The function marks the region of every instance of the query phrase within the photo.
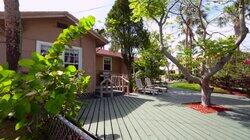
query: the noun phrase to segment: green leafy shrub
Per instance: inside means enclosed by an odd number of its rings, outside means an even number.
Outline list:
[[[212,84],[217,86],[225,88],[229,90],[242,92],[244,93],[248,93],[250,96],[250,66],[245,64],[244,63],[245,59],[250,57],[250,53],[246,52],[236,51],[229,62],[224,67],[224,68],[215,75],[213,77],[211,81]]]
[[[171,73],[170,75],[169,73],[169,78],[172,80],[183,80],[184,79],[184,75],[180,73],[181,74],[175,74]]]
[[[169,84],[169,87],[173,88],[184,89],[196,91],[200,91],[201,89],[199,84],[192,83],[182,82],[177,82]],[[225,94],[230,93],[226,90],[222,89],[218,87],[214,87],[214,88],[213,92],[216,93],[221,93]]]
[[[164,75],[165,73],[165,71],[160,69],[160,67],[165,67],[167,62],[166,58],[165,58],[160,50],[159,46],[156,42],[151,40],[151,42],[147,47],[147,48],[140,50],[139,53],[140,57],[134,62],[134,66],[137,71],[136,73],[136,77],[144,78],[147,77],[151,79],[159,79],[160,77],[160,75]]]
[[[75,39],[86,33],[93,27],[95,20],[92,16],[81,19],[78,25],[74,26],[71,26],[63,31],[58,37],[49,50],[47,55],[43,56],[38,53],[33,53],[31,59],[23,59],[18,62],[21,69],[29,70],[26,74],[13,71],[4,68],[0,65],[0,121],[2,122],[5,118],[10,117],[15,118],[17,121],[15,128],[17,130],[25,126],[32,128],[33,125],[39,125],[40,127],[46,117],[52,117],[60,113],[61,114],[69,118],[75,118],[80,108],[80,103],[76,99],[76,94],[85,92],[84,91],[87,87],[90,80],[90,76],[85,75],[83,71],[77,69],[73,66],[64,67],[63,62],[60,57],[64,50],[66,45],[69,45],[70,42]],[[39,122],[39,124],[34,124],[35,122]]]
[[[250,77],[244,76],[245,77],[240,77],[234,78],[236,77],[228,76],[223,77],[215,76],[217,77],[213,77],[213,84],[220,87],[233,91],[236,91],[248,94],[249,96],[250,94]]]

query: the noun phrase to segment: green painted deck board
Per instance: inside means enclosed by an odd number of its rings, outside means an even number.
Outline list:
[[[212,98],[224,99],[217,101],[217,105],[221,103],[233,109],[233,111],[228,111],[224,113],[203,114],[186,107],[182,103],[189,101],[197,101],[198,97],[194,94],[187,95],[177,93],[179,92],[171,93],[172,92],[166,94],[151,96],[153,95],[134,94],[123,96],[118,96],[113,98],[93,99],[87,99],[88,105],[82,107],[79,114],[80,120],[84,127],[83,128],[93,134],[97,135],[99,138],[109,140],[116,140],[120,139],[127,140],[131,139],[153,140],[157,139],[162,140],[171,139],[169,140],[180,139],[199,139],[218,140],[223,139],[228,140],[232,139],[243,140],[249,139],[250,135],[250,99],[242,99],[232,96],[220,95]]]
[[[96,103],[94,108],[94,112],[92,116],[91,124],[89,130],[90,132],[94,132],[95,136],[97,133],[97,129],[99,113],[100,102],[97,98]]]
[[[138,118],[134,113],[132,108],[129,108],[132,106],[129,106],[128,102],[125,101],[124,97],[119,97],[121,98],[118,98],[122,105],[124,110],[125,110],[128,115],[128,117],[134,128],[137,134],[140,138],[141,139],[146,139],[148,137],[146,132],[139,121],[141,119],[138,119]],[[129,113],[130,112],[132,113]]]
[[[98,100],[94,100],[93,102],[94,102],[92,106],[91,107],[86,120],[84,124],[84,129],[90,131],[92,121],[94,116],[96,105],[96,104]]]
[[[211,137],[215,139],[224,139],[222,138],[230,139],[234,139],[238,136],[232,136],[227,134],[231,134],[233,132],[229,132],[227,127],[227,129],[225,129],[219,125],[215,125],[213,122],[208,120],[206,116],[197,116],[197,114],[193,112],[191,112],[187,110],[183,110],[183,111],[189,119],[190,117],[192,122],[192,124],[197,127],[200,127],[198,128],[207,132],[210,132]],[[221,129],[216,129],[216,128],[220,128]],[[228,133],[225,133],[226,132]],[[215,136],[217,137],[214,137]]]
[[[148,130],[144,130],[148,128],[143,125],[144,122],[142,122],[137,113],[136,115],[134,111],[133,113],[133,109],[126,100],[127,97],[121,97],[119,101],[123,104],[124,108],[128,114],[129,117],[131,122],[134,126],[137,132],[138,135],[139,133],[140,139],[145,140],[143,139],[148,139],[149,135],[147,135]],[[130,112],[132,113],[129,113]]]
[[[83,127],[86,131],[87,129],[88,131],[89,123],[86,122],[89,121],[90,121],[91,117],[90,119],[91,114],[90,116],[90,112],[92,108],[92,106],[96,105],[94,104],[94,100],[90,100],[90,102],[88,99],[88,103],[89,103],[85,110],[84,109],[84,113],[83,113],[81,118],[80,121],[83,125]]]
[[[142,107],[147,103],[143,104],[142,104],[138,110],[139,111],[141,112],[139,112],[143,117],[143,118],[150,128],[151,130],[158,139],[167,139],[167,137],[165,136],[167,136],[165,132],[167,131],[165,129],[164,131],[164,126],[163,128],[160,121],[159,123],[156,117],[155,119],[155,115],[151,115],[150,112],[149,112],[144,108],[146,107]],[[133,98],[128,98],[131,99],[128,102],[128,103],[130,102],[134,104],[135,106],[138,105],[139,107],[138,101],[132,99]]]
[[[128,116],[124,115],[129,113],[125,111],[127,110],[124,110],[123,104],[120,100],[119,98],[121,97],[117,97],[116,100],[117,106],[119,110],[119,112],[123,115],[121,116],[127,116],[125,117],[123,117],[124,124],[126,124],[126,127],[132,138],[137,139],[141,139],[136,129],[135,128],[134,124],[131,122],[131,119],[129,115],[126,115]]]
[[[131,135],[128,130],[126,123],[125,123],[122,115],[118,108],[116,98],[115,100],[116,96],[112,101],[112,105],[113,105],[116,116],[118,123],[120,129],[122,134],[122,139],[127,140],[132,139],[131,136]]]
[[[162,113],[154,109],[150,106],[149,105],[145,105],[144,109],[148,110],[150,114],[151,112],[156,118],[157,116],[156,120],[162,120],[161,124],[162,123],[165,127],[166,131],[166,133],[169,132],[168,138],[173,139],[184,139],[186,138],[183,134],[182,128],[181,130],[180,127],[175,127],[179,125],[173,122],[171,121],[173,120],[168,120],[168,117],[164,117],[163,114],[160,114]],[[188,137],[191,135],[186,136]],[[136,100],[138,99],[133,99]],[[137,102],[139,102],[138,100]]]
[[[99,100],[100,104],[99,113],[98,125],[97,132],[97,136],[101,138],[104,138],[104,134],[105,136],[104,131],[104,126],[105,128],[104,123],[104,100],[100,99]]]
[[[150,125],[148,125],[148,122],[143,119],[143,114],[142,114],[138,111],[132,111],[133,114],[135,119],[140,125],[143,130],[146,133],[146,137],[148,137],[144,139],[157,139],[157,138],[152,130],[150,129]],[[129,98],[126,97],[122,99],[124,99],[126,103],[126,104],[130,109],[130,111],[133,110],[134,104],[133,106],[132,102],[126,100]],[[142,138],[144,137],[142,136],[141,136]],[[143,133],[142,134],[143,136]]]
[[[104,101],[105,105],[105,112],[103,113],[105,113],[104,117],[105,115],[105,120],[104,124],[105,128],[105,139],[112,140],[113,140],[113,133],[111,121],[109,107],[109,103],[107,98],[104,98],[105,102]]]
[[[114,109],[112,103],[113,98],[112,100],[112,98],[108,98],[109,105],[110,115],[111,120],[109,121],[111,121],[113,138],[116,140],[118,139],[122,139],[122,134],[120,128],[118,124],[118,121],[116,117]]]

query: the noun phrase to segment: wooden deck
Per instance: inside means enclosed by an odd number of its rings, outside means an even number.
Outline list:
[[[250,138],[250,115],[239,112],[243,110],[250,112],[250,100],[243,100],[238,104],[234,105],[242,110],[237,112],[227,112],[224,114],[202,114],[184,106],[181,102],[186,102],[187,100],[194,101],[199,99],[197,95],[193,97],[193,94],[190,94],[189,97],[185,95],[174,93],[166,93],[168,94],[154,96],[148,95],[134,94],[123,96],[119,96],[112,98],[108,98],[98,99],[100,98],[85,100],[89,104],[82,107],[79,117],[84,129],[95,135],[101,139],[113,140],[120,139],[127,140],[131,139],[135,140],[139,139],[144,140],[150,139],[153,140],[160,139],[158,140],[173,139],[210,139],[219,140],[223,139],[227,140],[229,139],[246,140]]]

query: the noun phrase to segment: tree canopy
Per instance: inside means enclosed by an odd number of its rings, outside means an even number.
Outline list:
[[[223,68],[223,67],[230,59],[236,50],[240,45],[245,38],[248,32],[248,27],[247,29],[245,19],[246,11],[246,7],[247,1],[243,0],[231,1],[230,2],[224,1],[208,1],[198,0],[194,1],[190,0],[179,0],[175,1],[167,0],[130,0],[130,8],[133,9],[133,14],[132,19],[138,21],[143,18],[144,19],[153,20],[158,27],[159,39],[161,50],[167,58],[171,60],[179,69],[184,75],[186,80],[190,82],[194,82],[201,85],[202,100],[202,104],[206,106],[210,104],[210,99],[211,93],[213,89],[209,85],[211,77]],[[192,42],[191,46],[193,46],[188,50],[183,48],[182,56],[185,59],[179,59],[172,53],[170,51],[169,47],[173,47],[164,44],[163,38],[166,31],[167,33],[167,20],[175,18],[179,19],[177,21],[183,23],[191,32]],[[220,19],[219,16],[211,19],[211,15],[214,14],[213,8],[217,5],[222,9],[226,9],[233,4],[235,6],[231,9],[237,18],[237,26],[234,26],[238,29],[236,33],[231,35],[224,35],[220,32],[209,32],[208,30],[210,26],[215,24]],[[200,70],[200,75],[193,74],[190,65],[194,60],[198,60],[196,64],[199,72]],[[190,16],[186,9],[187,7],[191,7],[192,12]],[[221,15],[228,13],[227,9],[222,12]],[[218,38],[214,37],[216,34],[222,35]],[[189,24],[193,21],[196,24]]]
[[[130,83],[132,83],[132,64],[134,60],[136,49],[142,48],[148,45],[149,40],[148,39],[148,34],[146,29],[145,31],[142,20],[137,21],[139,22],[135,22],[130,18],[132,15],[132,11],[129,7],[129,1],[127,0],[116,0],[115,3],[112,8],[109,12],[108,17],[107,16],[105,26],[106,24],[108,34],[111,39],[111,47],[115,47],[117,48],[113,50],[119,50],[117,49],[118,47],[121,51],[123,59],[126,65],[128,70],[128,74]],[[130,89],[131,91],[131,87],[130,85]]]

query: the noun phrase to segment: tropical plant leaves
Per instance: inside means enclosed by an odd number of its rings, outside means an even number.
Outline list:
[[[28,68],[35,64],[35,61],[30,59],[23,59],[19,61],[18,64],[23,67]]]

